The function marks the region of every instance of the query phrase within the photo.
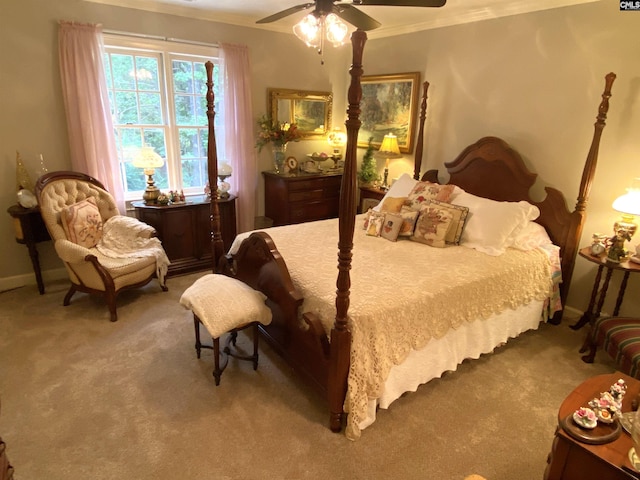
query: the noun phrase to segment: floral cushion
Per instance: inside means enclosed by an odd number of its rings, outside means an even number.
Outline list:
[[[390,213],[386,213],[385,215],[380,234],[380,236],[386,239],[394,242],[397,240],[399,232],[403,224],[403,219],[400,214]]]
[[[450,210],[437,205],[426,205],[420,212],[413,235],[409,239],[427,244],[434,247],[445,247],[445,238],[453,219],[453,216]]]
[[[435,200],[443,202],[448,202],[454,190],[454,185],[444,185],[428,182],[418,182],[413,188],[407,197],[405,205],[415,210],[420,210],[424,203],[430,200]]]
[[[444,241],[448,244],[459,245],[460,243],[464,227],[469,211],[468,207],[451,204],[431,199],[430,204],[437,205],[450,211],[452,215],[452,222]]]
[[[65,233],[68,240],[74,243],[87,248],[91,248],[95,247],[102,237],[103,223],[96,201],[93,197],[88,197],[87,199],[62,209],[60,213],[61,221]]]

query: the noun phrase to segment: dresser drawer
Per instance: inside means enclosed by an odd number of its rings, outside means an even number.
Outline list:
[[[336,188],[339,190],[341,185],[341,176],[331,175],[333,176],[322,176],[306,179],[298,179],[289,182],[288,187],[289,191],[303,191],[315,189]]]
[[[290,205],[290,223],[299,223],[320,220],[337,217],[338,215],[339,206],[337,202],[324,200],[323,201],[308,203],[298,203]]]

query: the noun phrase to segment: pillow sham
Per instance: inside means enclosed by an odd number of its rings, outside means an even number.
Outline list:
[[[427,244],[433,247],[437,247],[441,248],[445,246],[445,238],[452,221],[453,216],[449,210],[436,205],[427,205],[421,210],[416,223],[414,233],[409,239],[415,241]]]
[[[461,240],[463,230],[469,211],[468,207],[446,203],[435,200],[431,200],[430,205],[437,205],[445,209],[449,210],[452,215],[452,220],[451,225],[445,237],[445,243],[453,245],[459,245]]]
[[[407,200],[404,204],[415,210],[420,210],[423,205],[430,200],[435,200],[443,202],[448,202],[454,190],[454,185],[449,184],[444,185],[428,182],[418,182],[407,196]]]
[[[60,213],[60,217],[63,229],[68,240],[86,248],[91,248],[95,247],[102,237],[103,224],[96,201],[92,196],[88,198],[62,209]]]
[[[398,235],[403,223],[403,219],[401,215],[394,213],[385,213],[385,215],[381,231],[380,236],[386,239],[394,242],[397,241]]]
[[[380,211],[381,206],[385,199],[389,197],[395,197],[393,198],[403,197],[407,197],[415,185],[418,181],[414,179],[410,174],[404,173],[394,182],[386,193],[379,205],[375,207],[373,207],[375,211]]]
[[[521,250],[531,250],[544,245],[553,244],[548,234],[543,226],[533,221],[529,221],[524,228],[521,229],[514,237],[511,246],[514,248]]]
[[[460,244],[494,256],[498,256],[505,252],[506,248],[512,244],[514,233],[525,226],[528,221],[536,219],[539,215],[539,209],[525,201],[515,202],[500,202],[476,196],[462,191],[455,199],[457,205],[468,207],[469,211],[466,224],[463,231]]]

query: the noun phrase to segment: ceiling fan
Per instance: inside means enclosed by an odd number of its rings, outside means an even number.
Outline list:
[[[446,0],[352,0],[351,2],[334,0],[315,0],[315,1],[291,7],[282,11],[259,20],[256,23],[260,24],[273,22],[285,17],[310,8],[315,7],[311,14],[318,18],[323,18],[332,13],[358,28],[365,31],[372,30],[381,26],[379,22],[355,7],[353,5],[366,6],[423,7],[440,7],[446,4]]]

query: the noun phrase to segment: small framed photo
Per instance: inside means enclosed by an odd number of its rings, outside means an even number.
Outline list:
[[[293,156],[288,156],[286,160],[286,167],[289,173],[297,173],[299,165],[297,159]]]

